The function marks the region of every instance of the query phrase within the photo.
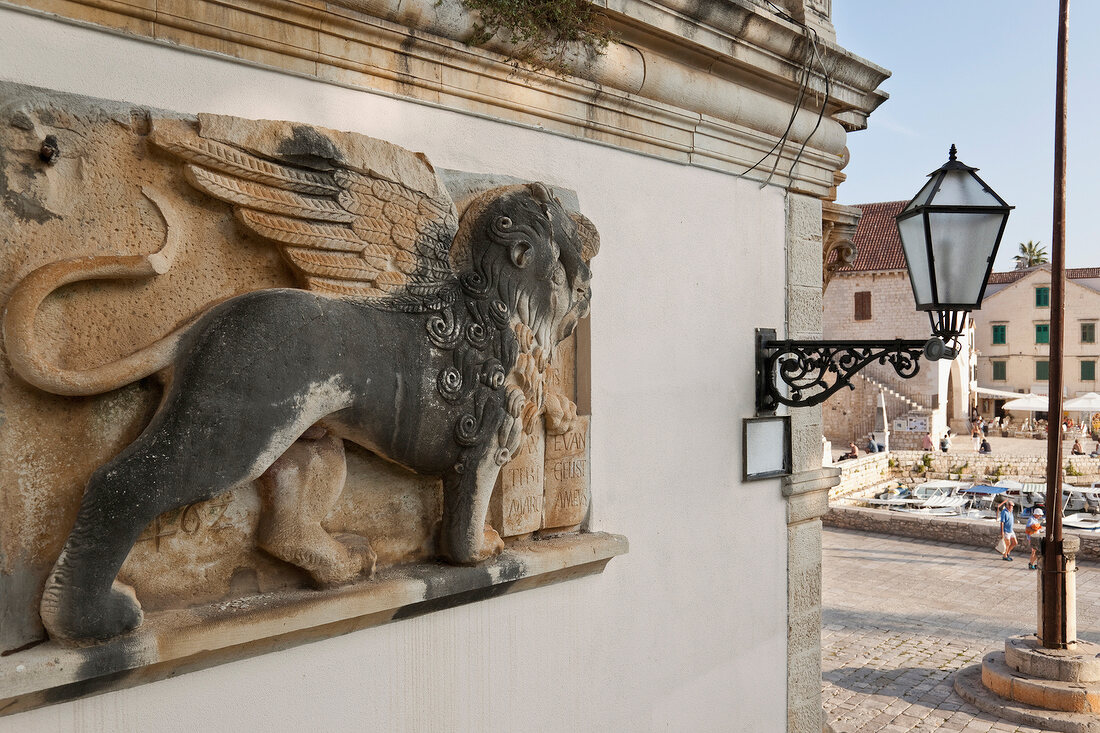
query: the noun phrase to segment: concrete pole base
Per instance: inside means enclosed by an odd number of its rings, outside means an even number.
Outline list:
[[[973,665],[957,672],[955,679],[955,688],[959,695],[984,711],[994,715],[1047,730],[1073,732],[1100,731],[1100,645],[1077,641],[1073,650],[1048,650],[1041,647],[1034,635],[1007,639],[1004,652],[993,652],[985,656],[981,665]]]

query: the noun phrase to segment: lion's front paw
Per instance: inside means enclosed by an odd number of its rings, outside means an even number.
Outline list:
[[[480,537],[473,533],[465,534],[456,541],[450,542],[444,538],[442,555],[451,563],[462,565],[474,565],[489,559],[503,551],[505,546],[498,532],[486,523]]]
[[[560,393],[553,393],[547,396],[545,406],[546,426],[547,432],[553,435],[560,435],[570,431],[575,427],[577,420],[577,405]]]
[[[497,531],[487,523],[484,528],[482,548],[483,559],[487,559],[501,553],[505,548],[505,543]]]

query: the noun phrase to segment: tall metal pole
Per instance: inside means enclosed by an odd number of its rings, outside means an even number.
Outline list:
[[[1060,0],[1057,60],[1057,77],[1055,123],[1053,227],[1052,238],[1052,278],[1050,296],[1050,336],[1046,511],[1048,519],[1042,574],[1043,604],[1041,636],[1044,648],[1063,649],[1076,639],[1067,639],[1067,617],[1066,598],[1066,564],[1063,549],[1062,508],[1062,412],[1065,267],[1064,262],[1065,238],[1066,160],[1066,110],[1068,7],[1069,0]]]

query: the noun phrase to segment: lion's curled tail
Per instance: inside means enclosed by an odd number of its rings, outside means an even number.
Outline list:
[[[163,274],[170,268],[177,249],[176,236],[179,228],[170,218],[170,209],[153,189],[143,188],[143,194],[156,206],[167,227],[164,246],[157,252],[150,255],[89,257],[59,261],[38,268],[20,282],[9,301],[3,318],[2,333],[8,357],[15,372],[29,383],[48,392],[69,396],[93,395],[116,389],[165,368],[173,361],[185,327],[180,327],[152,344],[120,360],[87,370],[68,370],[51,363],[41,354],[36,341],[34,328],[37,312],[43,300],[60,287],[75,282],[100,279],[138,279]]]

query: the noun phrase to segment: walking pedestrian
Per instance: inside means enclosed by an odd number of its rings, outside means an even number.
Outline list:
[[[930,433],[925,433],[922,439],[922,451],[934,451],[934,445]],[[1100,442],[1098,442],[1098,447],[1100,447]]]
[[[1014,503],[1010,500],[1003,502],[1000,512],[999,518],[1001,529],[1002,538],[1005,547],[1002,558],[1005,562],[1014,560],[1010,555],[1011,551],[1018,543],[1014,530],[1014,514],[1013,516]]]
[[[1044,518],[1044,512],[1042,508],[1036,507],[1033,511],[1031,516],[1025,528],[1025,533],[1030,551],[1029,569],[1037,569],[1039,565],[1037,561],[1040,547],[1041,539],[1040,535],[1042,528],[1042,522]]]
[[[974,423],[972,428],[971,435],[973,445],[973,449],[977,452],[980,448],[982,437],[981,431],[977,423]]]

